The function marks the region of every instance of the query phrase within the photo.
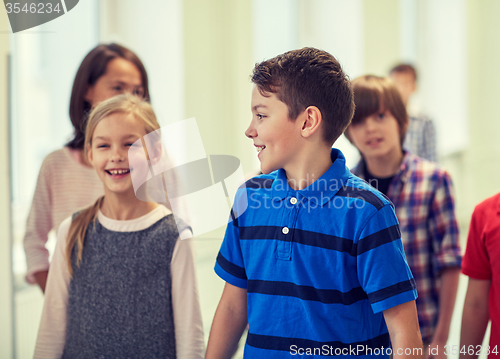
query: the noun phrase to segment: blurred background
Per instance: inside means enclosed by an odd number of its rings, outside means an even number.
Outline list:
[[[464,250],[470,217],[476,204],[500,190],[500,147],[497,142],[500,132],[497,105],[500,94],[500,24],[497,19],[500,9],[499,0],[158,0],[81,0],[74,9],[49,23],[13,34],[5,12],[0,11],[0,252],[0,358],[32,358],[43,301],[40,289],[23,281],[26,267],[22,242],[27,217],[41,163],[47,154],[61,147],[70,139],[72,130],[68,114],[72,82],[81,60],[98,43],[118,42],[136,52],[145,64],[149,77],[152,103],[162,126],[195,116],[207,155],[226,154],[240,158],[245,173],[259,169],[255,149],[243,133],[251,118],[250,105],[251,84],[249,79],[254,63],[292,49],[311,45],[328,51],[338,59],[351,79],[369,73],[386,77],[391,67],[400,62],[408,62],[416,65],[419,75],[417,92],[411,100],[411,105],[430,115],[436,125],[439,163],[450,172],[455,185],[456,204]],[[206,338],[224,283],[212,271],[224,228],[196,238],[198,277]],[[461,313],[467,280],[462,277],[449,342],[458,345]],[[350,166],[356,163],[358,154],[344,137],[335,146],[343,150]]]

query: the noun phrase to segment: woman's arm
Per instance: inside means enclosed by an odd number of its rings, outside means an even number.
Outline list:
[[[44,293],[46,284],[49,265],[49,254],[45,246],[48,239],[48,234],[52,228],[53,223],[52,212],[50,186],[50,170],[49,159],[46,158],[40,170],[34,195],[27,221],[26,231],[24,239],[24,247],[26,255],[27,266],[28,268],[26,278],[27,282],[32,284],[37,283]]]

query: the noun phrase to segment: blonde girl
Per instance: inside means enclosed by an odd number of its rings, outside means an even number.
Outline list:
[[[158,130],[159,126],[151,106],[136,96],[121,95],[100,103],[91,113],[88,121],[84,146],[87,157],[103,184],[105,194],[91,206],[65,220],[58,229],[58,239],[47,284],[45,301],[34,358],[202,358],[204,348],[201,318],[191,243],[187,240],[179,241],[179,234],[187,235],[192,231],[165,206],[139,200],[134,191],[132,176],[139,176],[149,165],[137,166],[130,156],[141,151],[145,136]],[[161,153],[161,144],[158,138],[146,156],[152,162],[157,161]]]

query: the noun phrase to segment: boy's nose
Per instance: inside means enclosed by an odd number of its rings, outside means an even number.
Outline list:
[[[253,120],[252,122],[245,132],[245,134],[248,138],[252,139],[252,138],[256,137],[256,132],[253,126]]]
[[[374,120],[370,118],[367,118],[365,122],[365,128],[367,132],[371,132],[372,131],[376,128],[376,124]]]

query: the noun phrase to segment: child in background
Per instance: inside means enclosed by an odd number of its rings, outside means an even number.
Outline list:
[[[124,47],[116,44],[98,45],[86,55],[77,72],[73,85],[70,103],[70,117],[74,130],[74,138],[63,148],[49,154],[44,160],[40,170],[30,212],[28,217],[24,242],[27,264],[26,280],[30,283],[37,283],[44,292],[49,268],[48,252],[45,246],[48,239],[48,234],[52,229],[57,230],[61,222],[75,211],[89,205],[103,194],[102,184],[85,158],[83,149],[85,126],[88,112],[100,102],[122,93],[134,94],[149,102],[148,78],[145,68],[136,54]]]
[[[473,214],[469,231],[466,250],[462,266],[462,273],[470,277],[463,311],[460,348],[465,347],[465,354],[461,352],[460,358],[477,358],[479,352],[487,354],[490,359],[500,357],[500,192],[477,205]],[[481,346],[489,319],[491,319],[491,330],[489,348]]]
[[[420,113],[410,113],[409,108],[410,98],[417,88],[417,71],[411,64],[399,64],[391,69],[390,73],[390,77],[394,82],[400,93],[404,104],[409,114],[408,126],[403,147],[412,153],[420,157],[430,161],[437,162],[436,135],[435,127],[433,122],[427,115]]]
[[[458,225],[455,217],[453,192],[451,180],[448,174],[434,163],[415,156],[402,148],[408,121],[407,113],[397,88],[389,79],[372,76],[361,76],[352,82],[356,108],[353,119],[345,134],[361,153],[362,159],[358,165],[352,172],[365,180],[387,196],[394,204],[401,231],[401,235],[408,263],[415,278],[419,297],[416,302],[423,342],[434,347],[439,346],[439,357],[444,357],[443,348],[447,341],[456,296],[461,260]]]
[[[128,95],[121,95],[102,102],[91,113],[88,121],[84,146],[89,161],[104,186],[104,197],[100,197],[94,204],[66,219],[59,228],[56,248],[48,278],[45,301],[34,358],[126,358],[202,358],[204,349],[202,325],[191,242],[178,240],[180,233],[191,232],[190,228],[174,217],[168,208],[153,202],[141,202],[135,195],[131,175],[137,176],[148,173],[149,165],[130,167],[129,156],[144,154],[141,143],[146,135],[160,129],[150,105],[137,97]],[[146,155],[152,163],[159,160],[162,144],[158,139],[153,142],[154,151],[149,146]]]
[[[230,357],[248,322],[249,328],[244,354],[246,358],[289,358],[295,356],[312,358],[339,355],[368,358],[388,358],[391,353],[387,350],[392,340],[395,358],[404,357],[406,348],[411,348],[409,357],[421,357],[422,350],[415,305],[416,293],[412,276],[405,259],[394,209],[386,198],[349,172],[341,152],[331,146],[350,122],[354,109],[351,85],[336,59],[326,52],[311,47],[285,53],[256,65],[251,80],[255,84],[252,94],[251,108],[253,116],[245,135],[254,141],[263,174],[251,179],[237,193],[224,239],[217,258],[215,271],[226,283],[212,326],[206,355],[206,359],[224,359]]]

